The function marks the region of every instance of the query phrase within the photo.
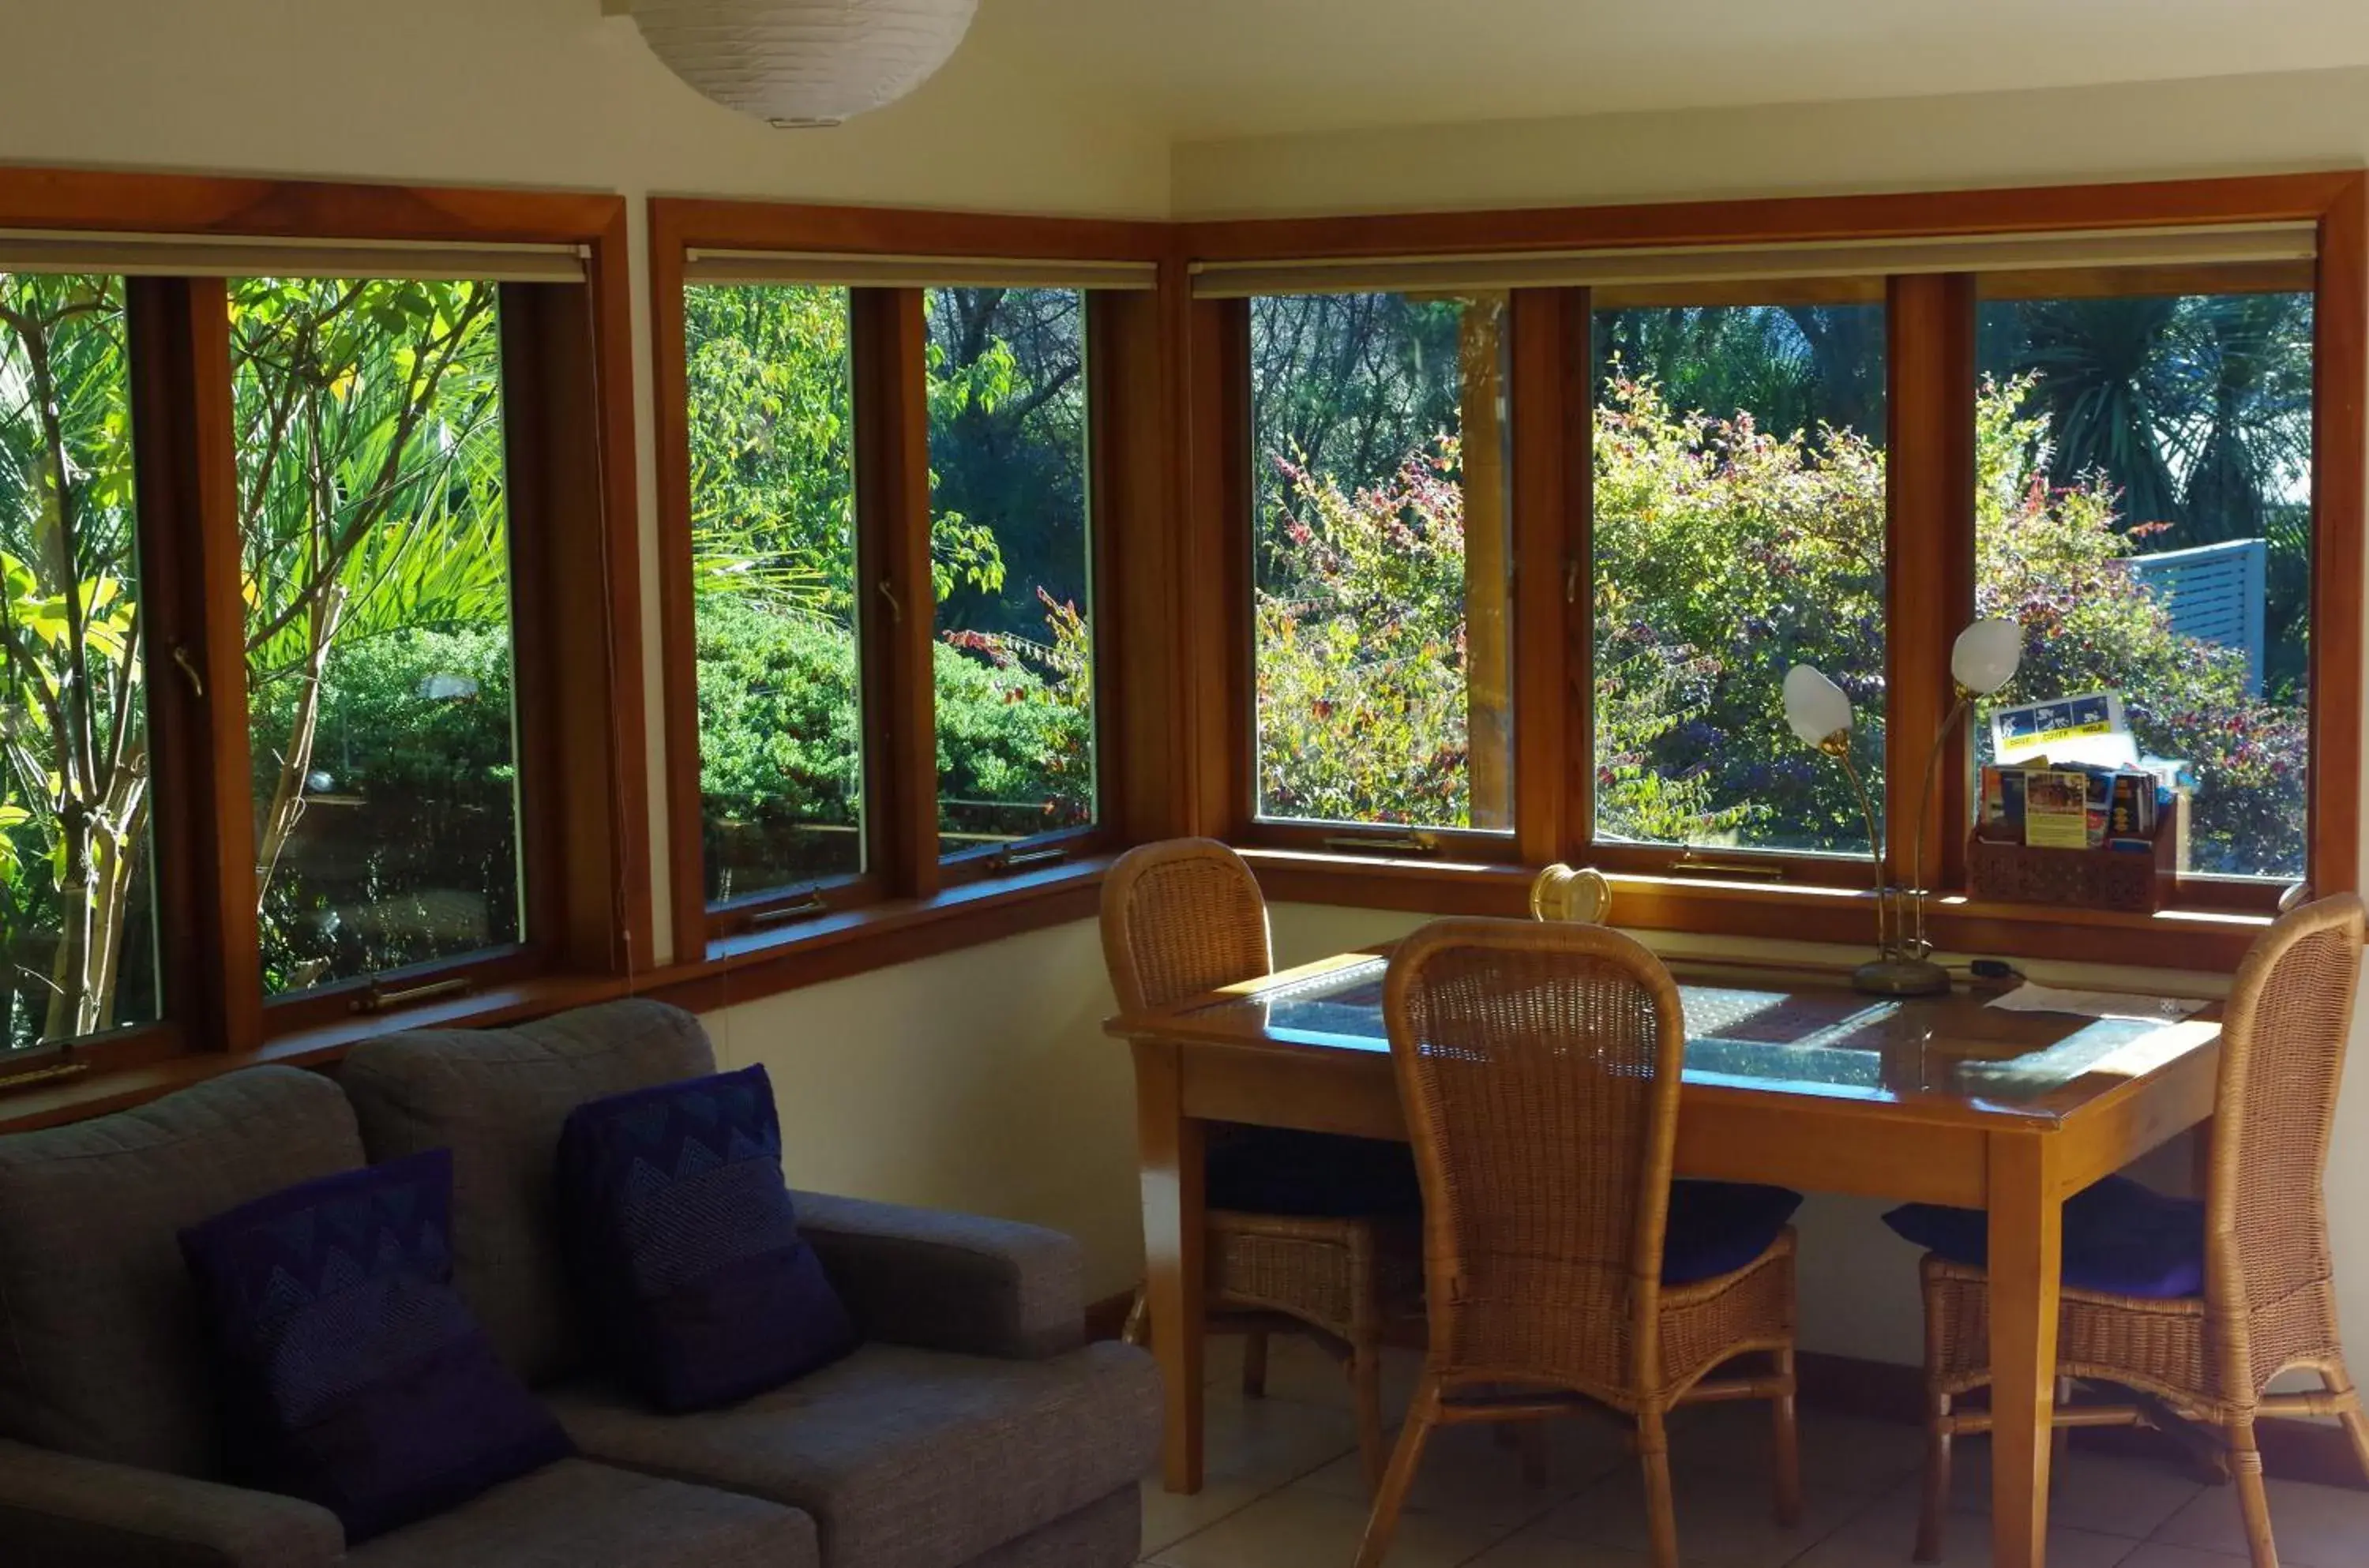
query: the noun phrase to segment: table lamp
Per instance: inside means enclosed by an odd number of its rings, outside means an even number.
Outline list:
[[[1879,957],[1853,971],[1854,988],[1870,994],[1894,996],[1938,994],[1950,989],[1950,974],[1930,959],[1931,944],[1927,939],[1924,850],[1939,762],[1949,737],[1977,699],[1996,692],[2012,679],[2020,663],[2022,629],[2013,621],[1986,618],[1967,626],[1954,642],[1951,664],[1957,699],[1935,736],[1920,793],[1912,887],[1899,890],[1882,876],[1884,853],[1871,799],[1849,751],[1854,715],[1848,695],[1823,673],[1803,663],[1789,670],[1783,688],[1784,712],[1790,727],[1804,743],[1839,761],[1860,802],[1879,874],[1877,913]]]

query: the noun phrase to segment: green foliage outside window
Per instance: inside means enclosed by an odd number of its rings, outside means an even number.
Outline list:
[[[0,952],[6,961],[5,1047],[66,1038],[156,1016],[152,912],[145,850],[152,802],[147,750],[124,300],[119,279],[17,275],[0,278],[0,651],[7,692],[0,731]]]

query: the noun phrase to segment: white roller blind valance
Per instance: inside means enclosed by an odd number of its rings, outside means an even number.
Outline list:
[[[884,288],[991,287],[1128,291],[1150,291],[1157,285],[1157,267],[1151,262],[805,253],[693,248],[688,255],[684,275],[686,283],[716,285],[798,284]]]
[[[505,282],[573,283],[585,280],[587,248],[578,245],[456,244],[176,235],[67,234],[0,231],[0,272],[87,273],[132,276],[387,278]]]
[[[1266,294],[1371,292],[1447,293],[1537,287],[1640,288],[1957,272],[2000,272],[2307,263],[2316,257],[2317,227],[2308,222],[2016,235],[1742,245],[1618,247],[1487,254],[1196,263],[1192,289],[1198,298],[1236,298]]]

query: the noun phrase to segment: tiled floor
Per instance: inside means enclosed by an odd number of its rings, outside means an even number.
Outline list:
[[[1213,1341],[1207,1486],[1196,1497],[1176,1497],[1146,1482],[1143,1562],[1165,1568],[1348,1568],[1367,1516],[1345,1386],[1330,1363],[1302,1343],[1276,1342],[1266,1400],[1246,1402],[1238,1392],[1237,1340]],[[1802,1435],[1806,1507],[1800,1528],[1781,1530],[1769,1520],[1766,1406],[1711,1406],[1684,1413],[1672,1429],[1681,1550],[1687,1568],[1889,1568],[1910,1562],[1922,1441],[1913,1429],[1805,1412]],[[1476,1426],[1444,1431],[1433,1440],[1388,1562],[1399,1568],[1646,1568],[1642,1491],[1620,1429],[1608,1420],[1557,1423],[1545,1487],[1525,1486],[1517,1456]],[[2051,1568],[2245,1568],[2243,1539],[2232,1491],[2196,1485],[2167,1467],[2077,1453],[2060,1478],[2054,1505]],[[2273,1518],[2285,1568],[2369,1568],[2369,1494],[2272,1482]],[[1945,1568],[1984,1568],[1988,1562],[1986,1444],[1963,1442]],[[1412,1358],[1390,1368],[1392,1419],[1413,1377]]]

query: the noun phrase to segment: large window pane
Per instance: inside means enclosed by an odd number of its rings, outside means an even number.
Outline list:
[[[1979,308],[1977,594],[1983,613],[2014,618],[2026,627],[2024,664],[2008,696],[2027,702],[2104,688],[2120,692],[2141,750],[2184,762],[2194,783],[2187,870],[2204,876],[2299,877],[2306,868],[2313,298],[2306,292],[1989,300]],[[1988,727],[1976,727],[1987,761]]]
[[[1879,304],[1689,306],[1598,310],[1595,319],[1594,534],[1596,832],[1604,840],[1868,855],[1866,818],[1841,770],[1792,736],[1782,715],[1782,678],[1797,661],[1818,667],[1849,693],[1857,712],[1856,759],[1871,778],[1880,775],[1884,670],[1885,315]]]
[[[514,943],[521,937],[509,557],[497,288],[476,281],[251,279],[232,285],[231,314],[263,964],[268,991],[283,992]]]
[[[1256,298],[1250,303],[1253,452],[1257,812],[1272,818],[1510,830],[1514,815],[1510,681],[1505,296],[1459,298],[1370,293]]]
[[[0,741],[0,941],[6,941],[6,1032],[0,1049],[18,1048],[156,1018],[158,1006],[149,830],[151,779],[146,740],[124,296],[120,279],[80,276],[0,276],[0,568],[7,578],[0,608],[0,673],[7,689]]]
[[[859,874],[865,868],[857,617],[849,292],[845,289],[805,286],[693,286],[684,291],[705,887],[715,902]]]
[[[947,854],[1093,822],[1096,810],[1083,293],[1065,289],[936,288],[926,293],[936,646],[933,649],[941,842]]]

